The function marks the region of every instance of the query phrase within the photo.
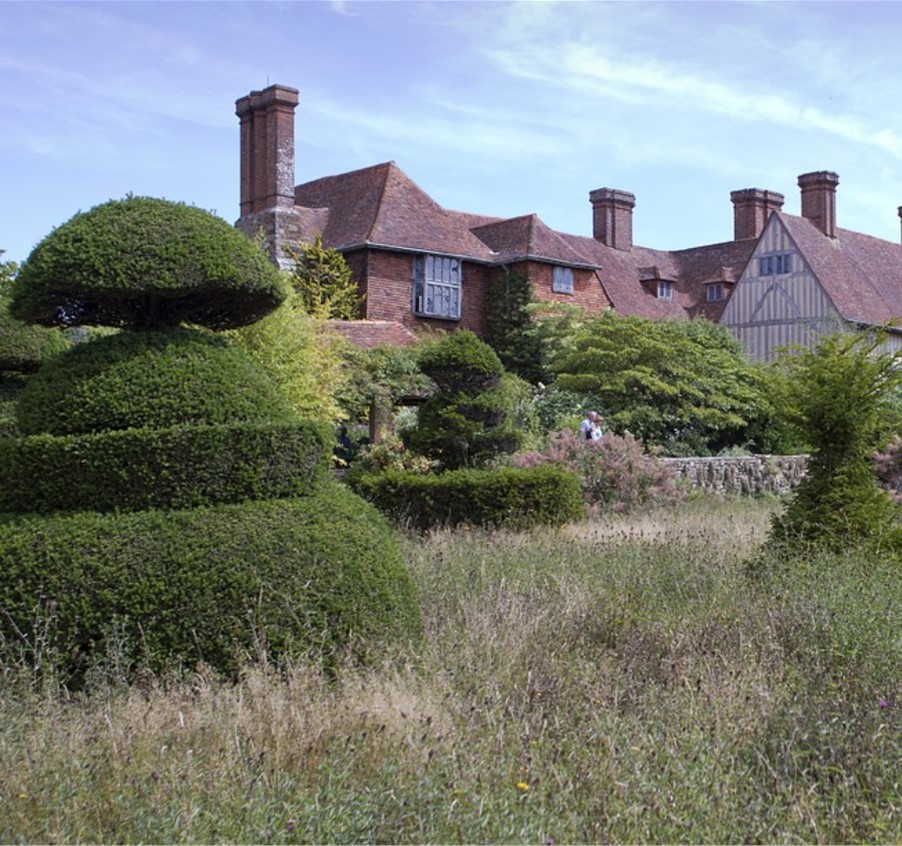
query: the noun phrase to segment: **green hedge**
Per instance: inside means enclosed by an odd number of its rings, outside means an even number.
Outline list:
[[[307,495],[321,486],[330,470],[332,431],[316,423],[305,421],[288,425],[250,423],[214,426],[186,426],[163,429],[134,429],[79,436],[40,435],[0,441],[0,511],[45,513],[55,511],[130,511],[151,508],[182,508],[239,501]]]
[[[74,216],[43,239],[20,268],[12,287],[12,314],[23,321],[45,325],[99,325],[142,328],[190,323],[218,330],[251,324],[277,307],[287,295],[287,285],[262,249],[227,222],[199,208],[155,198],[132,197],[111,201]]]
[[[41,517],[7,518],[0,525],[0,636],[12,644],[25,644],[26,659],[53,663],[76,682],[91,664],[108,658],[142,663],[154,671],[181,666],[191,669],[199,660],[226,674],[233,674],[245,658],[263,651],[275,662],[298,655],[314,655],[329,661],[348,652],[360,660],[372,659],[382,647],[419,636],[420,618],[412,584],[393,532],[376,509],[334,482],[318,494],[301,499],[249,503],[179,511],[102,515],[89,512]]]
[[[244,421],[290,422],[296,418],[274,384],[246,352],[222,338],[196,330],[178,329],[165,331],[125,332],[89,340],[52,359],[26,383],[15,413],[22,433],[83,434],[117,429],[173,426],[183,424],[217,424]]]
[[[522,528],[543,525],[560,525],[586,517],[579,479],[571,473],[552,466],[532,469],[508,468],[496,470],[458,470],[432,475],[422,475],[396,471],[362,476],[355,481],[355,489],[398,524],[419,530],[467,524],[483,526]]]

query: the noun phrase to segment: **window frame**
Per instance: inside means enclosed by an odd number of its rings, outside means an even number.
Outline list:
[[[572,295],[574,292],[574,275],[573,268],[561,265],[554,265],[552,269],[552,292]]]
[[[460,321],[462,312],[463,290],[463,261],[458,258],[436,254],[424,253],[414,257],[413,268],[412,311],[416,316],[434,319]]]
[[[673,301],[674,286],[673,282],[670,280],[658,279],[656,293],[658,299]]]
[[[791,251],[781,251],[757,256],[759,277],[786,275],[793,272],[793,262],[792,258],[793,254]]]
[[[706,301],[710,303],[715,302],[719,302],[725,299],[725,287],[723,282],[714,282],[706,285]],[[716,292],[717,296],[713,296]]]

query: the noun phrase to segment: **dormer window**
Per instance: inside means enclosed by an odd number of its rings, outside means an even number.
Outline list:
[[[707,285],[706,296],[708,302],[717,302],[724,299],[724,286],[722,282],[716,282]]]
[[[767,276],[787,274],[792,272],[792,253],[786,252],[760,256],[758,258],[758,276]]]
[[[673,282],[666,280],[658,280],[657,285],[657,298],[660,299],[673,300]]]
[[[414,258],[413,310],[417,315],[442,319],[459,320],[461,315],[462,285],[462,267],[460,259],[433,255],[425,255]]]
[[[560,266],[553,267],[552,287],[552,291],[558,293],[573,294],[573,272],[572,268]]]

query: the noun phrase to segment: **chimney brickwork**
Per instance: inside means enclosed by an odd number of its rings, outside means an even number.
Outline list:
[[[262,91],[255,91],[236,101],[236,113],[240,120],[241,142],[241,186],[240,199],[242,216],[269,208],[294,205],[294,112],[300,98],[297,89],[274,84]]]
[[[634,194],[624,191],[607,188],[592,190],[589,195],[593,210],[593,237],[606,245],[619,250],[629,251],[632,247],[632,220],[636,199]]]
[[[798,176],[798,184],[801,190],[801,215],[810,221],[822,232],[829,237],[834,238],[836,233],[836,188],[839,183],[839,177],[836,173],[827,171],[818,171]]]
[[[763,231],[768,219],[773,211],[779,211],[783,206],[785,199],[782,193],[753,188],[734,191],[730,193],[734,209],[734,240],[741,240],[758,238]]]
[[[240,122],[240,217],[237,226],[251,238],[262,234],[273,261],[283,267],[290,264],[285,255],[284,246],[294,240],[298,226],[294,195],[294,113],[299,101],[298,89],[280,85],[273,85],[261,91],[254,91],[236,101],[236,112]]]

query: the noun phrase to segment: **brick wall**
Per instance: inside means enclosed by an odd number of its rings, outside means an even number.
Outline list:
[[[573,269],[574,286],[572,294],[554,292],[552,289],[553,265],[535,262],[521,262],[512,266],[511,270],[528,275],[532,284],[534,299],[541,301],[567,303],[582,306],[590,315],[612,306],[595,272],[590,270]]]
[[[397,322],[413,330],[424,327],[430,327],[450,331],[456,328],[467,328],[481,335],[484,327],[484,304],[486,281],[493,269],[474,263],[463,262],[462,312],[460,321],[423,318],[414,315],[412,307],[413,265],[415,254],[378,250],[357,250],[344,255],[361,290],[366,295],[365,318],[371,320],[384,320]]]

